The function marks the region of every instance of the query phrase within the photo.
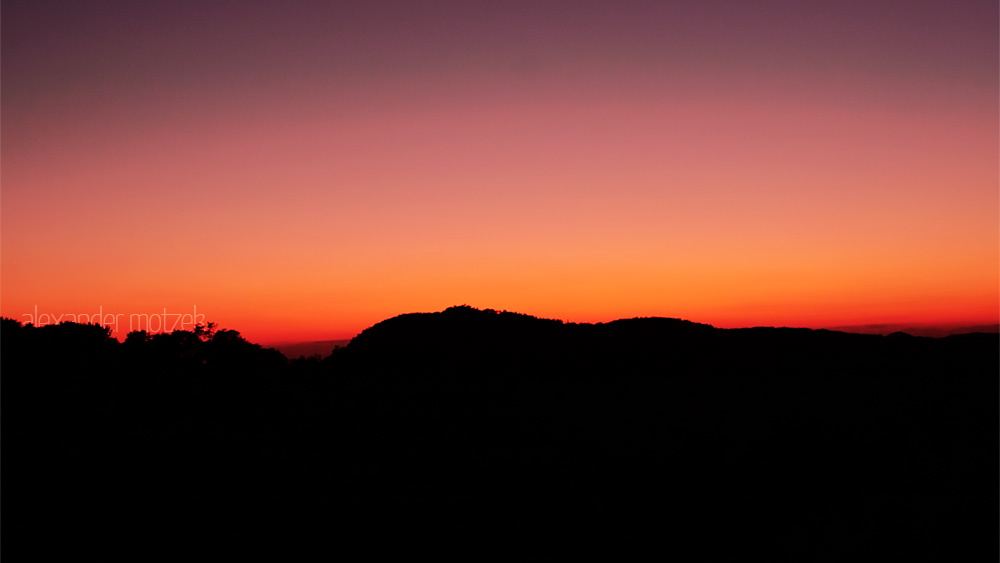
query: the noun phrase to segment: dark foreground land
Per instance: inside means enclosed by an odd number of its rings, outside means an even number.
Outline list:
[[[938,339],[769,328],[725,330],[673,319],[636,319],[580,326],[515,314],[456,307],[440,313],[404,315],[379,323],[327,357],[287,361],[280,353],[248,343],[231,330],[132,335],[120,345],[101,327],[70,324],[33,328],[5,319],[2,326],[3,552],[13,561],[44,559],[52,554],[145,557],[168,549],[208,557],[276,540],[291,548],[307,542],[327,546],[327,555],[347,555],[348,546],[416,554],[445,551],[472,539],[466,560],[508,549],[519,559],[609,549],[683,561],[844,561],[849,560],[996,561],[998,553],[998,384],[1000,340],[996,334],[967,334]],[[414,532],[423,548],[402,540]]]

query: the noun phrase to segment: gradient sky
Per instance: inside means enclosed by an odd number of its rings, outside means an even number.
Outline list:
[[[0,97],[0,314],[24,320],[24,313],[144,313],[197,311],[257,342],[345,338],[389,316],[466,304],[590,323],[634,316],[670,316],[723,326],[783,325],[816,327],[874,323],[980,324],[1000,321],[1000,111],[997,1],[903,1],[479,2],[3,1]]]

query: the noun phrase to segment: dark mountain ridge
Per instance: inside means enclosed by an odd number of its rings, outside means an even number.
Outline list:
[[[276,349],[282,353],[288,359],[306,358],[314,356],[326,357],[331,353],[333,349],[346,346],[350,341],[350,339],[338,339],[336,340],[310,341],[300,342],[278,342],[267,344],[264,346]]]
[[[810,372],[851,368],[863,372],[914,374],[943,369],[988,370],[997,364],[1000,336],[988,333],[955,334],[940,338],[919,337],[899,332],[887,335],[851,333],[819,329],[761,327],[720,330],[709,325],[679,319],[654,317],[622,319],[606,323],[569,323],[522,314],[461,306],[434,313],[410,313],[387,319],[361,332],[341,352],[342,359],[364,357],[381,362],[405,364],[416,358],[453,354],[502,360],[526,354],[569,357],[583,361],[616,356],[622,368],[641,370],[647,367],[643,362],[669,358],[678,367],[709,373],[724,365],[744,371]]]
[[[5,517],[5,545],[30,543],[40,552],[170,544],[193,547],[199,541],[246,533],[286,538],[304,534],[346,543],[365,521],[390,535],[405,529],[472,527],[501,534],[515,525],[551,530],[552,521],[575,526],[577,533],[688,560],[743,560],[748,556],[791,561],[863,559],[968,560],[997,556],[1000,338],[990,333],[932,338],[787,328],[720,329],[679,319],[637,318],[598,324],[577,324],[462,306],[440,312],[401,315],[376,324],[325,358],[286,359],[278,352],[246,342],[236,331],[207,328],[161,335],[134,333],[120,344],[101,326],[67,324],[35,328],[5,318],[2,327]]]

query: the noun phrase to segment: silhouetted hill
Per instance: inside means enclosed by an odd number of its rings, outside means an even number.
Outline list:
[[[585,537],[683,560],[975,560],[997,556],[1000,337],[983,333],[929,339],[900,333],[884,336],[789,328],[720,329],[678,319],[638,318],[599,324],[577,324],[462,306],[440,312],[403,315],[378,323],[326,357],[293,359],[245,341],[237,332],[206,327],[164,335],[132,334],[120,345],[100,326],[67,324],[37,328],[2,320],[5,545],[29,542],[38,553],[160,545],[196,546],[198,540],[250,535],[284,538],[312,534],[343,546],[366,528],[390,537],[402,530],[479,530],[495,541],[520,542],[522,530],[570,526],[578,548]]]
[[[563,370],[602,367],[609,361],[630,372],[661,369],[665,374],[692,371],[704,374],[737,371],[743,373],[842,373],[846,376],[929,373],[959,366],[973,370],[996,363],[991,353],[1000,343],[996,334],[953,335],[940,340],[897,333],[886,336],[822,330],[762,327],[739,329],[717,329],[709,325],[668,318],[634,318],[594,324],[576,324],[508,312],[484,311],[462,305],[437,313],[404,314],[381,322],[359,334],[338,356],[342,361],[364,359],[369,369],[381,365],[411,369],[417,361],[462,358],[503,363],[526,357],[571,363]]]
[[[919,325],[897,324],[869,324],[867,325],[855,325],[835,327],[830,327],[830,330],[834,330],[853,333],[872,334],[881,334],[886,335],[896,332],[906,333],[914,336],[943,337],[951,335],[974,333],[985,333],[996,334],[1000,333],[1000,324],[972,325]]]
[[[450,308],[440,313],[418,313],[401,315],[377,324],[356,336],[345,350],[344,357],[385,355],[387,360],[395,362],[410,362],[413,354],[424,357],[439,357],[454,354],[466,357],[500,358],[531,354],[566,354],[597,350],[607,346],[619,347],[626,342],[632,347],[641,347],[666,338],[685,340],[714,329],[710,326],[676,319],[656,318],[640,318],[593,324],[575,324],[504,311],[482,310],[462,306]]]
[[[347,346],[351,339],[341,339],[339,340],[329,340],[319,341],[297,342],[272,343],[270,346],[278,350],[285,356],[290,359],[315,356],[328,357],[335,348]]]

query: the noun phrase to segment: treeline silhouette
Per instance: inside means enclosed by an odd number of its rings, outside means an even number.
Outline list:
[[[967,334],[934,339],[898,334],[882,336],[787,328],[722,329],[675,319],[639,318],[600,324],[576,324],[461,306],[437,313],[403,315],[381,322],[326,356],[292,360],[212,325],[168,334],[131,333],[121,344],[103,327],[70,323],[38,327],[2,320],[4,550],[26,547],[37,553],[165,544],[194,545],[205,540],[249,543],[247,534],[334,536],[367,524],[391,536],[390,520],[415,529],[446,521],[494,531],[514,541],[520,527],[573,523],[577,547],[624,527],[631,547],[644,538],[658,553],[688,560],[970,560],[997,556],[1000,338],[995,334]]]

